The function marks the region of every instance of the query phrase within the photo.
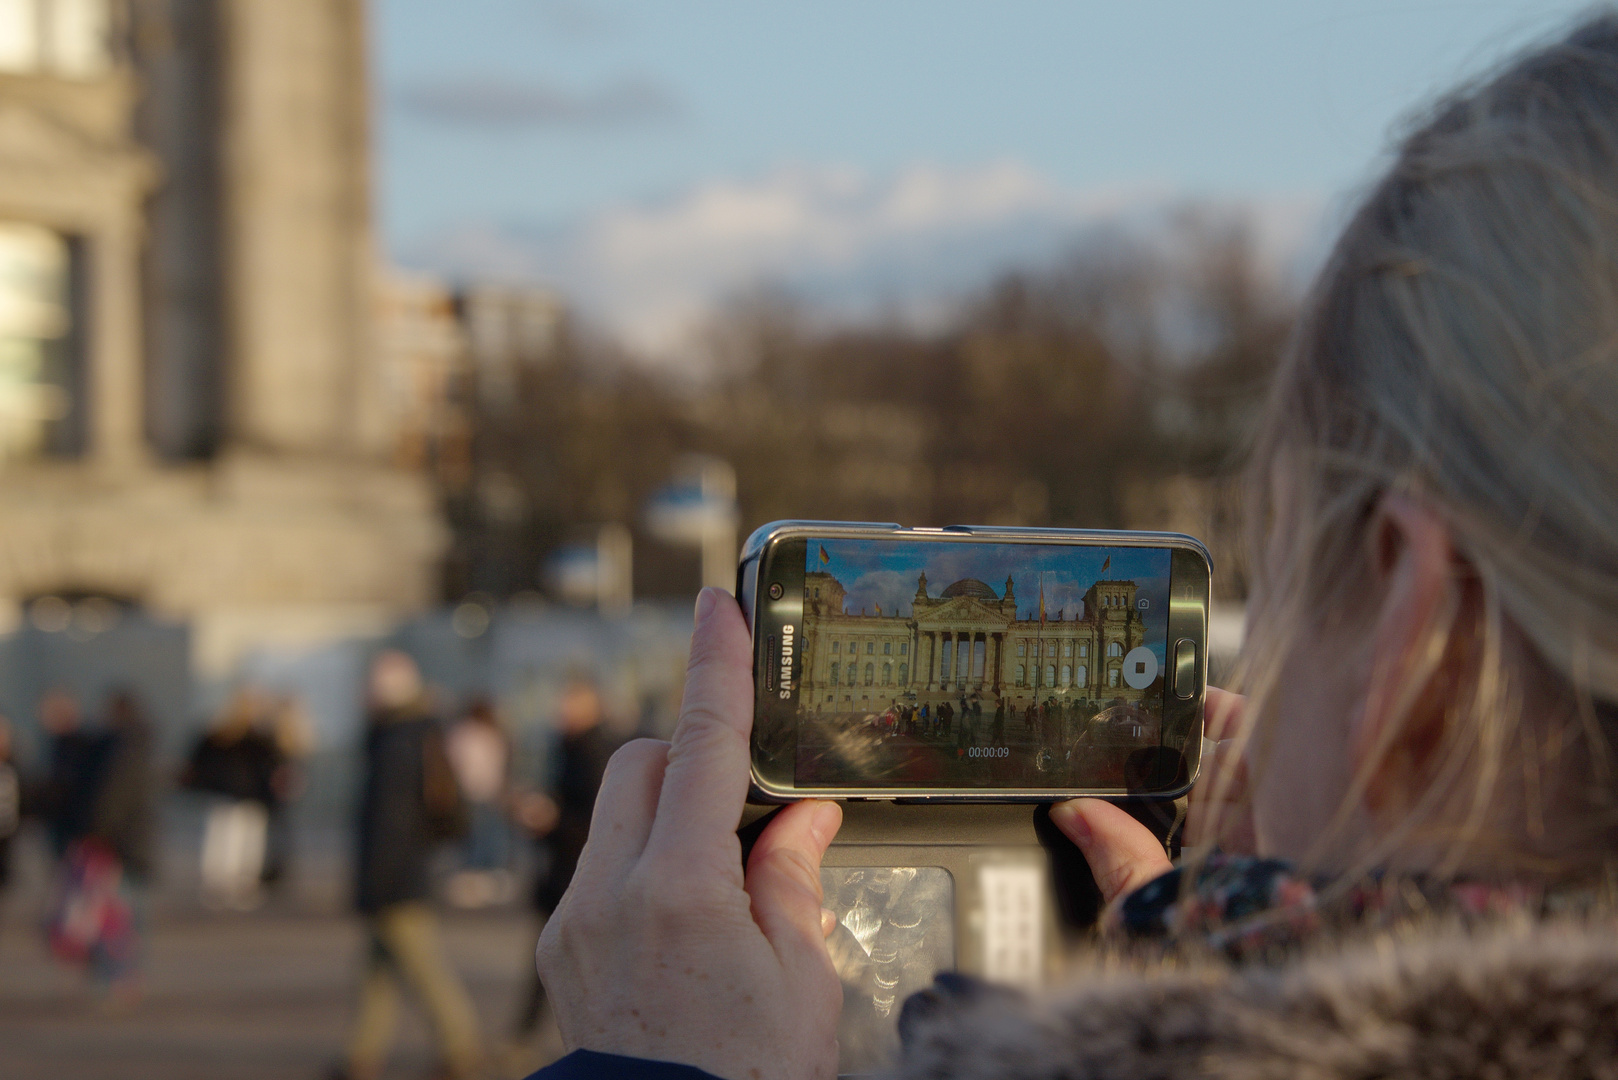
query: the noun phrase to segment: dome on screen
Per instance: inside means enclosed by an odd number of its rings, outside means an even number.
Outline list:
[[[942,598],[969,597],[980,600],[995,601],[999,599],[998,595],[988,584],[976,579],[962,579],[945,588],[942,594]]]

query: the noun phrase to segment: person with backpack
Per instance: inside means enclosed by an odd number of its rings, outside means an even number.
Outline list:
[[[432,1022],[442,1060],[442,1075],[453,1078],[474,1076],[480,1064],[478,1025],[470,998],[443,954],[437,919],[431,906],[429,864],[436,845],[465,835],[468,816],[446,751],[442,726],[433,714],[417,663],[401,651],[387,650],[376,656],[369,673],[369,713],[364,745],[364,776],[359,810],[355,905],[366,920],[367,949],[357,1017],[344,1063],[334,1076],[362,1080],[379,1077],[392,1039],[401,983],[413,990]]]

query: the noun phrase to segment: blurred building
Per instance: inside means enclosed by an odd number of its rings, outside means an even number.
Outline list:
[[[462,323],[457,297],[444,282],[429,276],[392,270],[381,273],[376,294],[377,345],[385,408],[393,423],[393,459],[399,467],[429,475],[445,495],[465,491],[472,480],[472,439],[475,416],[467,329]]]
[[[565,310],[559,296],[540,287],[479,284],[466,287],[459,293],[457,305],[468,343],[470,365],[474,376],[479,407],[492,413],[509,412],[520,400],[518,389],[523,372],[555,363],[559,349]]]
[[[535,468],[554,472],[554,445],[545,442],[562,434],[554,420],[557,406],[571,391],[553,378],[564,365],[562,355],[567,312],[558,295],[541,287],[483,282],[463,285],[455,295],[455,314],[466,349],[464,381],[457,380],[458,402],[472,418],[476,436],[469,441],[466,473],[442,476],[443,503],[454,536],[445,565],[444,587],[448,596],[512,596],[537,590],[546,553],[537,543],[531,524],[538,501],[557,492],[537,490],[525,473]],[[576,572],[584,565],[576,559],[568,565]]]
[[[379,341],[378,316],[423,299],[377,281],[370,216],[366,29],[360,0],[0,0],[0,601],[20,615],[39,597],[108,596],[191,622],[196,660],[219,669],[251,644],[308,640],[377,627],[434,598],[445,536],[421,446],[430,396],[392,361],[445,377],[458,347],[431,318]]]

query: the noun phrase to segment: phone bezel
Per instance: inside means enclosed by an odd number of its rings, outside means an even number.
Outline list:
[[[797,520],[774,522],[756,529],[744,546],[738,569],[738,590],[752,637],[755,685],[753,730],[751,741],[751,798],[758,802],[788,802],[803,798],[873,799],[907,802],[1047,802],[1079,796],[1176,799],[1190,789],[1200,769],[1207,661],[1207,636],[1211,558],[1200,540],[1178,533],[980,526],[906,527],[892,523],[863,523]],[[1185,637],[1196,641],[1195,693],[1184,701],[1165,691],[1162,745],[1178,751],[1185,765],[1173,783],[1151,791],[1116,788],[999,788],[797,787],[795,782],[796,698],[792,699],[791,720],[785,718],[786,709],[768,710],[763,691],[774,657],[767,657],[769,635],[759,631],[779,626],[794,598],[801,619],[802,594],[771,602],[759,576],[774,549],[787,541],[812,538],[838,539],[919,539],[944,542],[981,542],[1169,548],[1176,552],[1171,568],[1168,644]]]

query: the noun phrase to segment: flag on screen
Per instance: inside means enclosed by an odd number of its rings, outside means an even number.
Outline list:
[[[1045,622],[1046,617],[1045,600],[1043,590],[1043,574],[1040,574],[1038,604],[1039,619],[1042,624]]]
[[[1110,554],[1104,560],[1101,570],[1102,573],[1106,573],[1110,567]]]
[[[830,563],[830,557],[823,545],[819,545],[819,559],[822,565]]]

